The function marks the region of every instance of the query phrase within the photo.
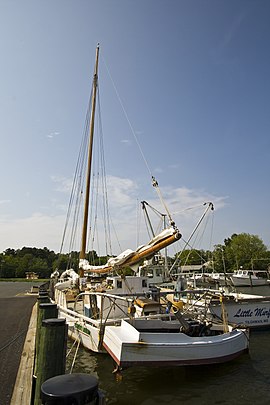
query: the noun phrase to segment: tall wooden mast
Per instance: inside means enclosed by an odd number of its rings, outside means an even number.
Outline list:
[[[86,252],[87,235],[88,219],[89,209],[90,187],[91,170],[92,162],[93,139],[94,133],[95,110],[96,108],[96,98],[98,82],[98,72],[99,50],[99,43],[96,49],[96,54],[94,74],[92,88],[92,93],[91,114],[89,132],[88,162],[86,177],[85,201],[84,212],[84,216],[82,234],[81,246],[80,255],[80,259],[84,259]]]

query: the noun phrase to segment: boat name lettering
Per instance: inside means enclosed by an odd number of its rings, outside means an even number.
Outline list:
[[[270,309],[268,309],[264,307],[262,308],[256,308],[254,312],[255,312],[255,316],[266,316],[268,319],[270,316]]]
[[[259,308],[255,308],[253,312],[251,309],[243,310],[241,308],[239,309],[238,310],[234,316],[239,318],[242,317],[252,317],[253,315],[256,317],[265,317],[270,318],[270,309],[267,309],[266,307],[263,307]]]
[[[252,317],[253,315],[253,311],[252,313],[251,309],[246,310],[242,310],[241,307],[234,316],[235,317]]]

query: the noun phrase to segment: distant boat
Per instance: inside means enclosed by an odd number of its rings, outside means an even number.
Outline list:
[[[232,282],[235,287],[244,286],[252,286],[250,287],[256,286],[269,285],[270,283],[270,276],[268,271],[254,270],[248,270],[240,269],[236,271],[230,276],[230,278]]]

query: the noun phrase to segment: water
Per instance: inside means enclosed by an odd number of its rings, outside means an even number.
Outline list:
[[[140,367],[126,370],[122,372],[122,380],[117,379],[116,375],[112,373],[114,367],[113,362],[108,355],[91,353],[80,347],[73,372],[85,372],[94,375],[98,378],[100,387],[105,393],[107,404],[143,405],[166,404],[174,405],[184,403],[188,405],[215,405],[231,404],[244,405],[256,403],[262,405],[270,405],[270,330],[250,333],[250,351],[232,362],[216,365],[162,368],[144,368]],[[241,288],[242,292],[255,294],[270,295],[270,287]]]
[[[105,392],[107,404],[132,404],[141,405],[168,404],[179,404],[184,403],[188,405],[225,404],[251,404],[255,403],[270,404],[270,391],[269,387],[270,375],[270,331],[263,332],[253,332],[250,337],[250,352],[231,362],[219,365],[170,368],[134,368],[123,371],[121,381],[117,381],[116,377],[113,373],[113,363],[109,356],[101,354],[93,354],[83,349],[79,350],[78,357],[73,372],[85,372],[94,375],[98,378],[100,388]]]

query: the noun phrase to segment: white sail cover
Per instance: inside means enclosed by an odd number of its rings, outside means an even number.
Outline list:
[[[80,259],[79,265],[80,269],[87,271],[92,271],[101,270],[107,268],[113,268],[124,264],[130,258],[137,253],[143,252],[152,247],[159,242],[173,235],[178,232],[175,228],[171,227],[162,231],[161,233],[156,236],[151,240],[150,240],[148,244],[140,246],[134,251],[130,249],[126,250],[116,257],[110,258],[105,265],[100,266],[96,266],[90,265],[86,259]]]
[[[64,279],[68,278],[74,281],[74,283],[77,279],[78,281],[79,275],[73,270],[75,269],[69,269],[65,271],[61,274],[60,279],[60,280],[64,280]]]
[[[144,251],[155,245],[157,243],[168,237],[173,235],[176,231],[175,228],[171,227],[171,228],[166,229],[152,239],[148,244],[144,245],[141,246],[137,248],[136,252],[139,253]]]

